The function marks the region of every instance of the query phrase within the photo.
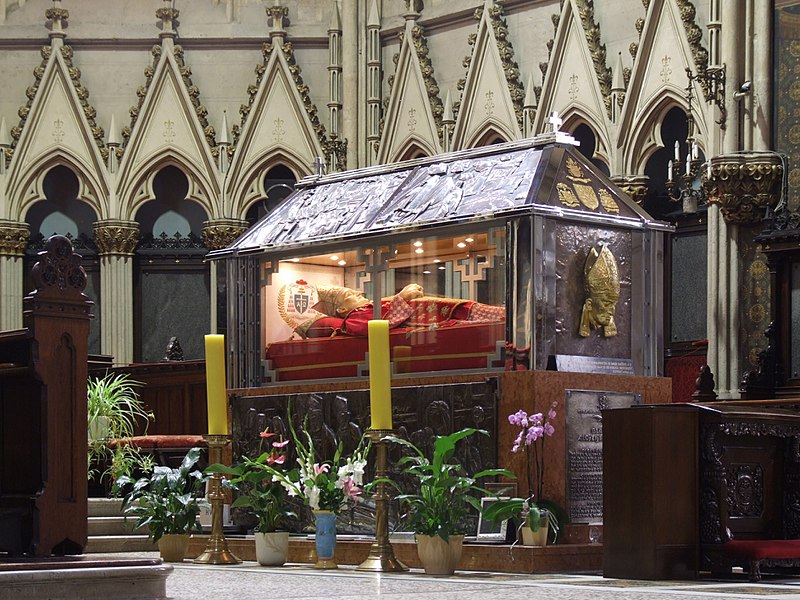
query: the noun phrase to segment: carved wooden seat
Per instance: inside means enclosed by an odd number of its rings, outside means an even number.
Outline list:
[[[723,553],[729,557],[743,559],[748,562],[750,581],[755,582],[761,580],[761,569],[762,563],[791,567],[800,566],[800,539],[735,539],[729,527],[729,519],[727,502],[723,499],[727,498],[726,485],[723,480],[720,485],[719,506],[722,544],[721,549]]]

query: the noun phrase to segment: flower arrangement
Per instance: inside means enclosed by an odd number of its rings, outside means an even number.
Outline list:
[[[281,455],[262,454],[256,461],[249,461],[249,466],[261,471],[282,487],[289,497],[299,497],[314,510],[330,511],[337,513],[350,501],[360,495],[369,447],[362,437],[352,455],[347,457],[342,455],[342,443],[338,445],[332,461],[319,461],[311,436],[305,429],[302,431],[305,441],[295,432],[290,413],[288,418],[292,439],[297,455],[298,468],[290,471],[278,467],[283,464]],[[283,441],[273,443],[273,448],[276,444],[283,444]]]
[[[284,440],[282,436],[265,430],[260,435],[259,451],[265,442],[269,444],[269,450],[260,453],[255,460],[244,456],[241,463],[232,467],[216,464],[208,467],[205,472],[218,472],[231,477],[223,481],[224,486],[235,490],[240,493],[230,507],[248,509],[258,518],[254,531],[261,533],[275,532],[283,526],[286,520],[297,515],[288,506],[284,487],[272,472],[281,469],[286,462],[289,440]],[[296,472],[285,472],[285,477],[297,480]]]
[[[539,530],[543,514],[548,514],[549,526],[556,538],[560,528],[556,512],[563,512],[557,504],[543,499],[543,488],[546,462],[545,457],[545,439],[552,436],[555,431],[552,421],[556,418],[557,402],[553,402],[546,416],[542,413],[528,414],[522,409],[508,416],[509,423],[520,428],[511,449],[514,454],[524,450],[526,457],[526,466],[529,488],[527,497],[506,499],[496,502],[485,511],[485,517],[495,522],[518,516],[522,517],[522,523],[535,532]]]
[[[527,461],[527,473],[529,486],[528,497],[522,500],[522,512],[529,527],[534,531],[538,530],[541,517],[545,468],[545,439],[552,436],[555,430],[552,422],[556,417],[557,402],[554,401],[545,417],[542,412],[528,415],[524,410],[520,410],[508,416],[509,424],[519,426],[520,430],[510,450],[515,454],[524,448]],[[557,532],[558,526],[552,514],[550,524]]]

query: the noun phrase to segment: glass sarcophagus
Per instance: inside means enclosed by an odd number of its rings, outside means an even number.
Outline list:
[[[671,227],[653,219],[578,152],[567,135],[550,134],[533,139],[330,175],[303,178],[292,195],[227,248],[210,254],[209,259],[224,260],[228,291],[228,344],[232,361],[228,387],[255,387],[284,382],[368,377],[367,321],[375,317],[389,320],[393,376],[400,377],[438,373],[557,368],[660,376],[663,362],[662,313],[663,237]]]

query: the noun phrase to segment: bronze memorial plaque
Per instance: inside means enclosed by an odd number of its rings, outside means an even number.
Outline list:
[[[603,464],[602,447],[603,435],[601,410],[608,408],[623,408],[641,404],[641,394],[585,390],[566,390],[566,440],[568,473],[567,474],[567,512],[572,523],[602,523],[603,513]]]

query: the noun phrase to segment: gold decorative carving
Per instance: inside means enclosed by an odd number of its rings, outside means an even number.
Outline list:
[[[25,223],[20,223],[8,221],[0,221],[0,255],[19,257],[24,256],[30,234],[29,226]]]
[[[101,255],[111,255],[132,256],[135,252],[139,237],[139,227],[138,222],[117,220],[96,221],[93,226],[93,234],[95,243]]]
[[[566,184],[562,182],[560,182],[556,185],[559,196],[559,198],[562,204],[570,208],[577,208],[580,204],[572,189]]]
[[[606,50],[605,45],[601,43],[600,28],[594,19],[594,0],[576,0],[578,11],[584,30],[588,46],[605,104],[609,119],[612,114],[611,96],[612,76],[612,71],[606,64]]]
[[[69,14],[68,10],[61,8],[51,8],[46,10],[45,15],[48,20],[57,20],[64,21],[69,18]]]
[[[592,329],[601,328],[605,337],[617,336],[617,329],[614,319],[615,310],[620,294],[619,272],[616,260],[606,243],[600,242],[599,248],[593,247],[589,252],[584,269],[584,285],[586,296],[582,311],[579,333],[580,337],[589,337]]]
[[[607,189],[600,189],[598,192],[600,199],[600,201],[606,212],[613,213],[619,213],[619,205]]]
[[[596,210],[599,206],[599,201],[594,189],[589,185],[574,183],[573,186],[581,203],[591,210]]]
[[[566,162],[567,176],[571,181],[575,181],[583,183],[588,183],[589,179],[585,178],[585,175],[581,166],[575,159],[571,157],[567,157]]]
[[[246,221],[234,220],[229,220],[217,220],[204,222],[201,235],[204,245],[210,250],[216,250],[225,248],[246,231],[249,225]]]
[[[729,155],[718,155],[711,159],[711,176],[706,178],[704,184],[709,203],[715,203],[719,205],[722,214],[727,223],[755,224],[761,221],[767,208],[774,209],[780,200],[783,166],[780,156],[774,153],[740,153]]]
[[[648,183],[649,178],[646,176],[620,176],[612,178],[615,183],[640,206],[641,206],[649,190]]]

